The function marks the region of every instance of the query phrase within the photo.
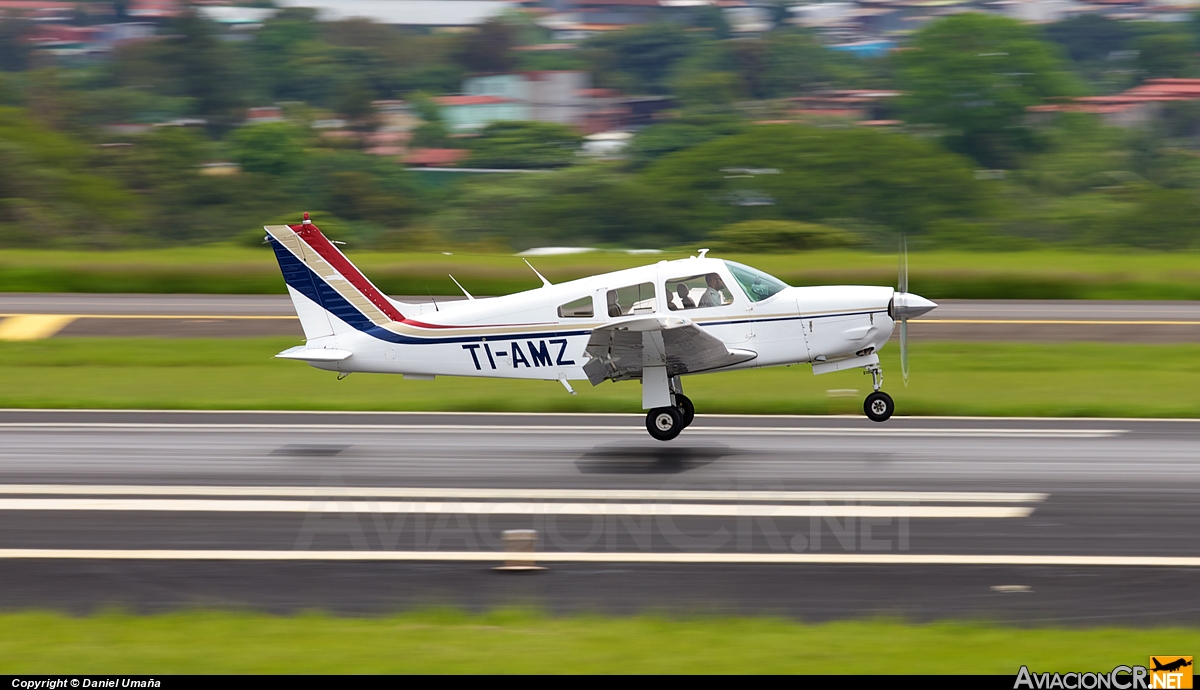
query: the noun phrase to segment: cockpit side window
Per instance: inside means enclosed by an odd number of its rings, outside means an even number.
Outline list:
[[[672,310],[684,310],[727,305],[733,302],[732,296],[718,273],[708,273],[666,280],[667,299],[668,308]]]
[[[731,261],[725,261],[725,263],[750,300],[756,302],[768,298],[789,287],[786,283],[770,275],[756,269]]]
[[[656,312],[654,287],[653,283],[643,283],[607,291],[607,312],[609,317],[616,317],[637,314],[647,314]]]
[[[589,318],[594,316],[593,298],[590,296],[586,296],[562,305],[558,307],[558,316],[561,318]]]

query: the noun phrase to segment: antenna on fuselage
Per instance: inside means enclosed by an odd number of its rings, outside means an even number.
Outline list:
[[[452,276],[452,274],[448,274],[451,279],[459,288],[464,294],[468,300],[472,300],[476,299]]]
[[[709,250],[708,248],[703,248],[698,250],[698,258],[703,259]]]
[[[543,283],[543,287],[548,287],[553,284],[549,281],[530,264],[527,259],[522,259],[527,265]]]

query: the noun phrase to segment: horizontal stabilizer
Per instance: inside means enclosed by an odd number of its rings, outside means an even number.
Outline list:
[[[342,361],[350,357],[354,352],[344,349],[297,346],[279,353],[274,357],[304,361],[331,362]]]

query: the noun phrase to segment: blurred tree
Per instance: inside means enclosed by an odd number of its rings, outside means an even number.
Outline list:
[[[718,227],[745,220],[789,220],[841,225],[840,219],[850,219],[917,234],[929,223],[942,218],[988,219],[997,209],[986,188],[976,181],[969,160],[941,151],[936,145],[903,135],[864,129],[834,130],[785,125],[750,127],[745,133],[723,137],[661,158],[639,175],[640,183],[660,196],[670,212],[670,226],[681,238],[696,239]]]
[[[265,123],[241,127],[228,139],[234,158],[244,171],[280,176],[300,165],[307,133],[288,123]]]
[[[991,15],[961,14],[934,23],[917,33],[909,49],[899,56],[898,88],[906,93],[901,102],[906,118],[914,122],[940,125],[945,131],[945,142],[954,150],[972,156],[988,167],[1013,167],[1022,153],[1036,148],[1035,132],[1024,124],[1026,108],[1051,98],[1075,95],[1080,89],[1055,53],[1056,46],[1038,39],[1036,30],[1017,21]]]
[[[1177,77],[1188,77],[1195,76],[1197,72],[1196,47],[1196,40],[1193,36],[1181,33],[1172,33],[1142,36],[1133,41],[1132,45],[1138,52],[1137,65],[1147,78]]]
[[[577,155],[583,139],[575,130],[567,126],[548,122],[536,122],[507,121],[492,123],[483,129],[478,137],[470,142],[471,153],[470,165],[484,168],[551,168],[569,165],[577,160]]]
[[[724,40],[731,37],[731,29],[721,8],[710,5],[697,8],[695,25],[700,28],[708,29],[716,40]]]
[[[841,247],[855,247],[863,244],[863,239],[844,229],[811,223],[777,220],[751,220],[724,226],[710,235],[718,244],[713,248],[717,251],[760,252],[808,250]]]
[[[640,167],[666,154],[686,149],[712,139],[718,136],[696,125],[669,123],[663,123],[650,126],[636,133],[627,150],[628,155],[634,167]]]
[[[166,54],[162,56],[175,71],[181,83],[181,94],[195,99],[199,113],[219,127],[227,127],[241,120],[241,109],[245,104],[232,52],[217,37],[212,24],[189,9],[169,22],[167,29],[172,38],[162,42]]]
[[[719,110],[727,109],[743,95],[741,90],[742,82],[736,74],[729,72],[709,72],[694,75],[681,79],[676,83],[675,91],[682,104],[690,109]]]
[[[1113,20],[1098,14],[1089,13],[1076,16],[1066,20],[1047,25],[1044,29],[1046,36],[1063,47],[1071,59],[1077,62],[1104,60],[1114,51],[1126,50],[1130,48],[1129,44],[1140,34],[1138,28],[1131,22]]]
[[[410,96],[409,100],[412,104],[415,111],[424,122],[414,130],[412,138],[409,143],[411,147],[428,148],[461,148],[463,144],[450,139],[449,131],[441,117],[440,109],[434,101],[428,95],[419,92]]]
[[[738,61],[744,66],[744,73],[751,70],[760,75],[757,79],[761,84],[759,91],[766,97],[792,96],[836,80],[833,62],[846,59],[834,54],[815,40],[811,33],[798,29],[779,29],[768,34],[762,40],[762,55],[757,60],[745,55]]]
[[[512,49],[517,43],[518,28],[502,18],[492,18],[479,25],[476,30],[462,35],[454,58],[468,70],[473,72],[500,73],[510,71],[517,64]]]
[[[662,215],[664,210],[656,194],[610,164],[589,163],[541,174],[502,174],[480,175],[468,182],[452,204],[445,205],[431,220],[434,227],[460,241],[490,241],[524,248],[546,243],[648,245],[673,244],[675,239],[663,233]]]
[[[111,246],[121,243],[123,234],[136,226],[144,206],[140,200],[121,189],[112,179],[90,172],[87,168],[87,148],[81,141],[48,129],[34,120],[29,111],[16,108],[0,108],[0,243],[9,246]]]
[[[26,40],[34,27],[33,22],[21,17],[8,16],[0,18],[0,70],[13,72],[28,69],[30,65],[31,46]]]
[[[341,218],[374,222],[384,227],[403,227],[422,207],[410,174],[391,160],[354,151],[311,151],[291,169],[286,185],[292,197],[314,207],[324,208]]]
[[[377,125],[375,108],[372,103],[374,94],[366,86],[363,79],[350,76],[342,80],[338,87],[335,108],[337,112],[350,121],[358,128],[364,130],[374,130]]]
[[[586,42],[586,51],[598,82],[634,93],[667,93],[666,78],[676,63],[687,56],[695,46],[695,40],[683,29],[671,23],[639,26],[594,37]]]

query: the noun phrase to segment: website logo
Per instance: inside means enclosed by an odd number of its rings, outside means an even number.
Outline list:
[[[1190,690],[1193,686],[1193,656],[1172,656],[1163,655],[1150,657],[1150,690]]]

